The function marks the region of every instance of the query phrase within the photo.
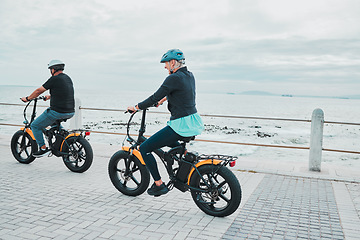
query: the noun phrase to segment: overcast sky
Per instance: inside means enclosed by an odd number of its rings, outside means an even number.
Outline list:
[[[63,1],[41,0],[0,0],[0,84],[25,85],[41,86],[49,76],[46,64],[52,59],[62,59],[66,64],[65,72],[71,76],[77,88],[113,88],[125,89],[156,90],[167,75],[163,65],[159,63],[162,54],[172,48],[179,48],[184,51],[188,68],[196,77],[198,91],[219,91],[223,92],[266,91],[280,94],[323,95],[359,95],[360,83],[360,0],[186,0],[180,1],[158,0],[140,0],[134,1],[112,0],[74,0]]]

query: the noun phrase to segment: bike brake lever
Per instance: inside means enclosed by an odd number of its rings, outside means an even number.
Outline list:
[[[133,114],[134,113],[138,111],[126,110],[124,113],[124,114],[129,113]]]

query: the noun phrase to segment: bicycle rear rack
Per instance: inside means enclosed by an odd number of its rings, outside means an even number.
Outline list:
[[[198,160],[205,160],[209,159],[213,161],[215,160],[219,160],[223,162],[219,165],[221,166],[225,166],[229,164],[230,167],[234,167],[238,158],[239,157],[226,155],[215,154],[207,155],[203,154],[199,156],[198,155]]]
[[[239,157],[226,155],[214,154],[209,155],[203,154],[198,156],[198,160],[203,160],[208,159],[215,160],[219,160],[228,162],[237,160],[238,158]]]

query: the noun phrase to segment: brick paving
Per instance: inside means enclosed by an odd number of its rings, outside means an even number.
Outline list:
[[[174,190],[163,196],[156,198],[144,194],[137,197],[129,197],[121,194],[113,187],[107,174],[107,166],[110,156],[117,150],[116,146],[93,145],[95,155],[93,165],[87,172],[80,174],[70,172],[64,165],[61,159],[55,157],[38,159],[28,165],[19,164],[11,154],[9,144],[11,136],[0,136],[0,170],[0,239],[155,239],[358,239],[360,222],[359,215],[360,203],[359,194],[360,186],[359,182],[332,181],[316,178],[266,173],[257,173],[234,171],[242,186],[243,196],[240,207],[233,215],[223,218],[217,218],[204,214],[192,201],[190,194]]]
[[[345,239],[341,226],[331,182],[317,179],[310,179],[291,177],[287,177],[276,175],[267,175],[262,181],[243,208],[228,231],[224,234],[224,239],[285,239]]]
[[[220,239],[234,220],[236,213],[226,218],[216,218],[205,214],[195,206],[189,193],[184,193],[174,190],[164,196],[155,198],[146,194],[136,197],[129,197],[120,193],[112,186],[107,173],[107,166],[109,158],[116,150],[115,148],[103,156],[95,154],[93,165],[87,172],[80,174],[71,172],[65,167],[60,158],[52,157],[41,158],[28,165],[19,164],[13,157],[7,144],[3,142],[0,146],[1,155],[0,164],[1,168],[0,181],[0,239]],[[239,180],[243,183],[243,187],[258,182],[262,175],[258,174],[236,172]],[[245,190],[244,199],[248,198],[251,193]],[[93,146],[96,154],[99,149]]]
[[[355,206],[357,210],[358,217],[360,217],[360,184],[346,184],[347,187],[349,192],[350,192],[351,197]]]

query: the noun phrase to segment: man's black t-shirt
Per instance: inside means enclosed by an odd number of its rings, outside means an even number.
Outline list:
[[[51,99],[50,100],[50,108],[55,111],[61,113],[70,113],[75,111],[74,90],[72,81],[70,77],[63,73],[58,74],[60,75],[50,77],[43,85],[44,89],[50,90]]]

